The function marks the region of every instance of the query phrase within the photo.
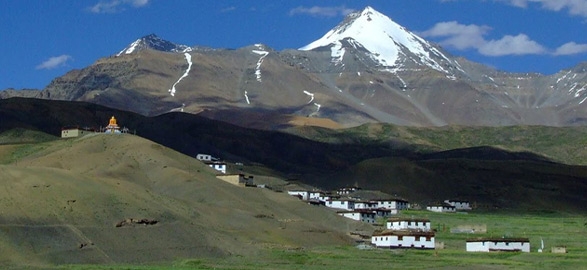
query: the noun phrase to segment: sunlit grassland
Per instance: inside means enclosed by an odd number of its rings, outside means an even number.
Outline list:
[[[421,211],[406,211],[401,214],[408,217],[429,218],[433,228],[437,230],[436,242],[444,242],[446,248],[437,250],[387,249],[374,249],[362,250],[352,246],[334,246],[303,249],[267,249],[255,256],[232,256],[224,258],[199,258],[179,260],[171,265],[147,266],[97,266],[93,265],[63,266],[57,268],[70,269],[428,269],[432,268],[453,269],[477,269],[481,268],[496,269],[555,269],[584,268],[587,263],[587,228],[585,216],[574,214],[552,213],[478,213],[472,212],[465,214],[461,213],[443,214]],[[531,253],[512,252],[474,253],[465,251],[465,240],[476,237],[526,237],[530,239]],[[476,225],[487,225],[487,232],[482,234],[451,233],[450,228],[460,225]],[[550,248],[554,246],[566,246],[568,254],[552,254]],[[541,245],[541,238],[545,244],[544,252],[538,254],[537,250]]]

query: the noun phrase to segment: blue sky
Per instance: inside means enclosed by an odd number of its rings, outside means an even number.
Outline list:
[[[101,58],[116,54],[127,45],[140,37],[153,33],[172,42],[193,46],[197,45],[218,48],[237,48],[257,43],[263,43],[277,50],[301,47],[319,38],[336,25],[350,12],[371,6],[399,24],[429,40],[438,43],[451,53],[502,70],[518,72],[536,72],[551,74],[587,60],[587,0],[350,0],[346,1],[314,0],[200,1],[186,0],[7,0],[0,3],[0,89],[43,88],[53,79],[73,69],[81,69]]]

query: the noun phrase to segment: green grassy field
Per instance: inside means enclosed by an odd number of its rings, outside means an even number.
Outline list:
[[[120,265],[116,266],[81,265],[56,267],[60,269],[507,269],[583,269],[587,264],[587,245],[584,241],[587,237],[587,218],[576,214],[546,213],[521,214],[515,213],[495,213],[441,214],[422,211],[405,211],[402,215],[412,217],[430,218],[433,228],[437,229],[436,242],[444,242],[446,249],[434,250],[403,250],[376,249],[360,250],[353,246],[336,246],[307,249],[268,249],[255,256],[246,257],[238,256],[211,259],[203,258],[179,260],[171,265],[145,266]],[[477,237],[526,237],[530,239],[531,253],[512,252],[474,253],[465,251],[465,239]],[[458,234],[449,232],[451,228],[460,225],[487,225],[487,234]],[[552,246],[566,246],[568,254],[554,254],[550,252]],[[537,253],[542,238],[546,247],[543,253]]]

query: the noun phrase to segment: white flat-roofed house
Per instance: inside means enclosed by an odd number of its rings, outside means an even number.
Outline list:
[[[213,161],[211,162],[205,162],[208,166],[224,174],[226,174],[226,171],[227,165],[225,162]]]
[[[331,200],[333,199],[325,201],[325,206],[332,208],[342,209],[347,210],[354,210],[354,201],[350,200],[346,200],[342,199],[338,200]]]
[[[304,190],[292,190],[288,191],[288,194],[292,196],[297,197],[302,200],[306,201],[309,200],[309,192]]]
[[[385,227],[389,230],[405,230],[426,231],[431,231],[431,224],[430,220],[426,219],[410,218],[406,218],[394,217],[396,218],[390,218],[387,222]]]
[[[308,191],[308,200],[313,200],[320,201],[320,197],[322,196],[322,192],[318,191]]]
[[[378,248],[405,248],[428,249],[435,249],[435,234],[431,231],[427,232],[419,231],[403,231],[388,230],[372,234],[371,242],[373,246],[374,245]]]
[[[378,208],[377,205],[378,205],[377,202],[369,201],[356,201],[355,204],[355,209],[374,209]]]
[[[345,211],[337,211],[337,214],[351,219],[367,223],[374,224],[376,219],[376,214],[374,211],[366,209],[357,209],[359,210]]]
[[[472,210],[471,205],[470,207],[470,202],[465,200],[456,200],[452,199],[454,200],[445,200],[444,202],[456,208],[454,209],[458,211],[461,210]]]
[[[480,238],[476,239],[468,239],[466,243],[466,251],[471,252],[481,252],[504,251],[530,252],[530,243],[528,238]]]
[[[371,200],[371,202],[373,202],[377,204],[376,208],[382,208],[394,210],[405,210],[409,208],[409,204],[407,201],[399,199],[392,199],[388,200],[380,199],[378,200]]]
[[[212,161],[212,156],[208,154],[197,154],[196,156],[196,160],[197,159],[201,161]]]
[[[301,199],[301,200],[308,201],[312,200],[313,201],[320,201],[321,192],[319,191],[296,190],[295,190],[292,190],[288,191],[288,193],[289,195],[297,197]]]
[[[438,204],[435,204],[429,205],[425,208],[429,211],[441,213],[452,212],[456,212],[456,211],[455,207],[450,205],[446,203],[442,203]]]

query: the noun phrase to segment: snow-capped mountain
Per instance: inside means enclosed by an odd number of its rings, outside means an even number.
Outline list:
[[[216,49],[179,45],[152,35],[140,38],[118,53],[118,57],[104,58],[81,70],[73,70],[55,79],[42,91],[0,91],[0,98],[19,96],[52,99],[86,101],[147,115],[155,115],[176,111],[196,113],[244,126],[287,127],[293,122],[301,124],[316,123],[327,126],[352,126],[373,122],[412,126],[475,125],[491,126],[512,125],[535,125],[568,126],[587,125],[587,64],[583,63],[552,75],[504,72],[448,54],[440,47],[423,39],[372,8],[368,8],[351,14],[321,38],[298,50],[275,51],[260,43],[236,49]],[[127,54],[135,54],[141,57],[123,57]]]
[[[454,69],[459,69],[457,63],[435,46],[390,19],[390,18],[368,6],[363,10],[349,14],[346,19],[319,39],[299,49],[304,51],[326,48],[330,49],[333,63],[342,63],[349,49],[365,49],[370,58],[382,67],[392,71],[404,68],[410,63],[418,65],[424,65],[445,73],[452,74]]]
[[[145,49],[149,49],[167,52],[188,52],[192,51],[192,48],[186,45],[176,44],[166,40],[164,40],[154,34],[151,34],[138,39],[130,44],[125,48],[118,53],[117,56],[125,54],[130,54]]]

